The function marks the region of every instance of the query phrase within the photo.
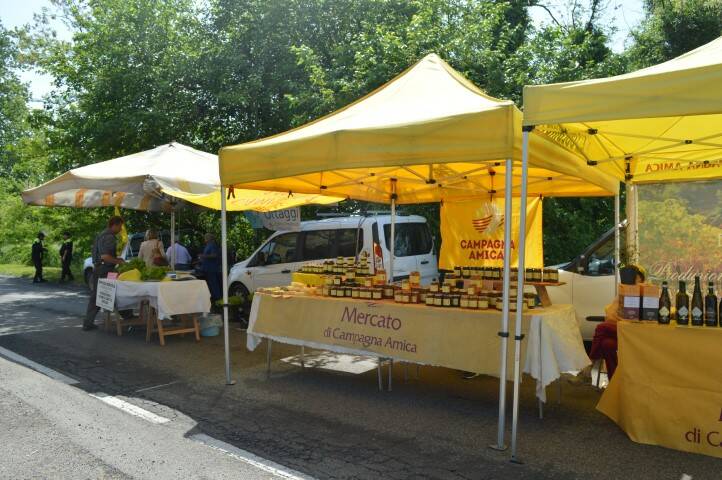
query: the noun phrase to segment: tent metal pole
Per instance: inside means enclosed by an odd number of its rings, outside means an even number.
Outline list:
[[[394,270],[395,248],[395,235],[396,213],[396,201],[397,197],[396,188],[396,179],[391,179],[391,210],[390,243],[389,249],[390,253],[390,258],[389,265],[390,270],[388,276],[388,283],[394,283]]]
[[[507,395],[506,393],[507,379],[509,320],[509,307],[511,246],[512,202],[513,176],[513,163],[511,158],[507,158],[505,165],[505,197],[504,228],[504,252],[503,275],[503,297],[501,325],[499,335],[501,344],[500,353],[499,402],[497,443],[490,447],[497,450],[505,450],[506,446],[504,442],[505,436],[506,406]]]
[[[614,293],[616,296],[617,286],[615,285],[619,284],[620,279],[619,275],[620,255],[620,247],[621,249],[620,240],[620,195],[619,192],[615,195],[614,202],[614,221],[615,229],[614,233],[615,249],[614,255],[615,281]]]
[[[226,199],[226,190],[223,185],[220,190],[221,198],[221,222],[222,264],[222,287],[223,309],[224,344],[226,385],[232,385],[235,383],[231,378],[230,355],[229,328],[228,297],[228,265],[227,242],[227,222]]]
[[[627,263],[637,263],[638,261],[637,255],[638,247],[638,228],[637,205],[637,187],[630,183],[626,183],[626,205],[627,219],[626,252]]]
[[[175,211],[176,207],[175,201],[171,203],[170,234],[171,254],[170,263],[171,271],[175,271],[175,246],[174,248],[175,240],[175,231],[176,215]]]
[[[517,450],[518,412],[519,407],[521,342],[523,338],[522,329],[523,307],[524,298],[523,298],[525,274],[525,259],[527,196],[528,170],[529,129],[525,127],[523,133],[521,189],[519,202],[520,206],[519,237],[517,248],[518,254],[518,264],[517,307],[515,324],[514,381],[511,450],[511,461],[518,463]]]

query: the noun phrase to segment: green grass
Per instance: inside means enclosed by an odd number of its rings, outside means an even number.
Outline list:
[[[29,266],[17,264],[0,264],[0,275],[5,275],[30,279],[34,278],[35,270],[33,266]],[[51,282],[58,282],[61,274],[61,268],[57,267],[43,267],[43,275],[45,279]],[[75,278],[74,283],[79,284],[83,284],[84,282],[82,273],[73,268],[72,272]]]

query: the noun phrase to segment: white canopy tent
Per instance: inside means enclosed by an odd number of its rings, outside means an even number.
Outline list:
[[[173,142],[149,150],[73,169],[40,186],[22,192],[23,201],[28,204],[41,206],[85,208],[102,207],[119,207],[147,211],[158,211],[171,212],[171,246],[175,241],[175,210],[178,202],[185,202],[216,210],[222,209],[225,222],[225,210],[238,211],[248,210],[271,211],[310,204],[330,204],[342,201],[344,197],[333,197],[325,195],[236,189],[231,198],[226,198],[224,190],[220,188],[219,167],[217,156]],[[224,318],[224,330],[227,377],[230,381],[228,314]],[[224,276],[224,303],[227,304],[227,280]],[[171,268],[175,267],[175,249],[171,248]],[[227,262],[224,248],[223,263]],[[226,236],[224,223],[223,236]]]

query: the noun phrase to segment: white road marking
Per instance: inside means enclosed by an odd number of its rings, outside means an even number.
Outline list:
[[[0,356],[19,364],[21,364],[31,369],[43,374],[60,382],[70,385],[74,385],[80,383],[80,382],[70,377],[42,365],[14,352],[10,350],[0,347]]]
[[[149,387],[142,388],[135,391],[137,393],[141,392],[148,391],[164,387],[179,383],[181,382],[179,381],[174,381],[172,382]]]
[[[113,396],[111,396],[100,393],[101,394],[91,394],[89,395],[100,400],[127,413],[138,417],[155,424],[162,424],[170,422],[170,419],[163,417],[130,403]]]
[[[313,480],[315,478],[287,468],[274,462],[262,458],[254,454],[238,448],[225,442],[216,439],[205,434],[195,434],[188,437],[209,447],[223,452],[235,458],[271,474],[275,475],[282,478],[293,480]]]

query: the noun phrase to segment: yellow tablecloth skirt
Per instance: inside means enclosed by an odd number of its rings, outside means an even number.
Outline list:
[[[686,327],[645,322],[623,322],[618,323],[618,347],[619,365],[611,382],[596,408],[612,419],[636,442],[655,445],[722,458],[722,328],[702,327]]]

